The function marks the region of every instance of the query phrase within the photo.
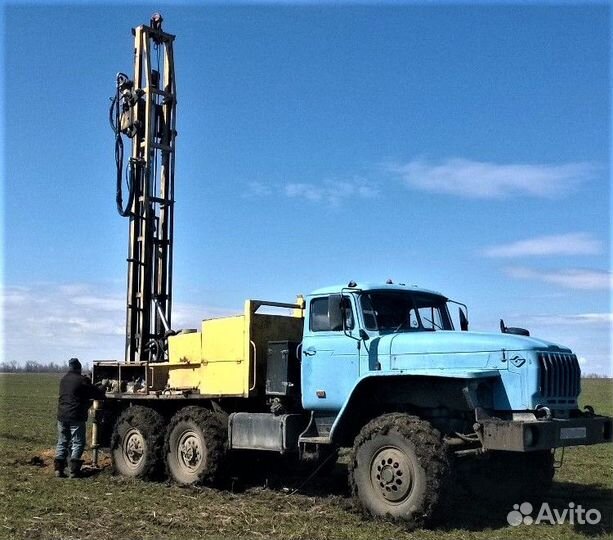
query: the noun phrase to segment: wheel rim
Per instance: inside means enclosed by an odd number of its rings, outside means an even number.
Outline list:
[[[141,433],[137,429],[133,428],[129,430],[124,439],[123,452],[127,466],[133,469],[137,469],[143,459],[145,451],[145,442]]]
[[[370,470],[370,478],[373,489],[383,497],[387,502],[398,504],[405,500],[411,494],[413,483],[413,477],[411,463],[406,453],[398,448],[389,446],[381,449],[375,454],[372,460]]]
[[[183,432],[179,439],[178,444],[178,450],[177,454],[179,466],[183,469],[189,472],[193,472],[199,469],[204,460],[204,449],[202,441],[196,432],[191,430]]]

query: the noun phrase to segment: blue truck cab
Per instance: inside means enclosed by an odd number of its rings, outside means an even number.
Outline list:
[[[517,499],[545,491],[553,478],[555,448],[611,442],[611,418],[596,415],[591,407],[579,410],[581,374],[577,357],[569,348],[529,336],[527,329],[501,327],[501,333],[469,332],[466,309],[438,292],[389,282],[385,283],[355,283],[318,289],[305,298],[305,322],[300,354],[302,407],[311,413],[310,425],[299,437],[302,451],[312,443],[352,447],[349,467],[350,481],[356,501],[367,513],[419,521],[431,516],[437,496],[429,492],[428,483],[439,485],[432,461],[450,468],[460,455],[471,464],[471,484],[475,485],[476,469],[482,476],[503,483],[509,492],[513,483]],[[459,323],[454,323],[452,312],[459,313]],[[413,492],[404,479],[412,478]]]
[[[372,406],[396,401],[398,405],[433,414],[435,409],[446,409],[451,416],[459,416],[457,408],[480,416],[495,415],[508,419],[515,417],[555,420],[566,420],[579,416],[580,369],[577,357],[569,348],[526,335],[464,331],[454,326],[449,299],[437,292],[400,284],[350,282],[348,286],[336,286],[318,289],[306,297],[304,330],[301,353],[302,406],[319,417],[333,418],[328,436],[342,438],[343,418],[349,409],[360,407],[366,399]],[[592,441],[586,430],[563,431],[559,446]],[[603,436],[610,435],[605,423],[601,430]],[[525,446],[504,449],[528,450]],[[430,389],[430,396],[424,396],[424,388]],[[466,311],[459,308],[466,323]]]

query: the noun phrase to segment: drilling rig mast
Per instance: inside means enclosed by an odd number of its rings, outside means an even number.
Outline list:
[[[117,205],[120,215],[129,218],[129,231],[125,359],[127,363],[165,361],[165,338],[171,333],[172,277],[176,99],[173,53],[174,36],[162,30],[162,17],[157,13],[152,16],[149,26],[142,25],[132,30],[135,40],[134,73],[133,79],[122,73],[117,74],[116,94],[111,107],[110,118],[115,135],[115,152],[117,168]],[[124,175],[122,135],[131,138],[132,150]],[[124,206],[122,190],[125,181],[128,187],[128,199]]]

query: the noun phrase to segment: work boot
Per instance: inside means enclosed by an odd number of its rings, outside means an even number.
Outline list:
[[[55,459],[54,461],[54,465],[55,475],[57,478],[65,478],[66,476],[65,472],[66,460],[59,459]]]
[[[72,478],[77,478],[81,477],[81,467],[83,463],[83,460],[72,459],[70,460],[69,477]]]

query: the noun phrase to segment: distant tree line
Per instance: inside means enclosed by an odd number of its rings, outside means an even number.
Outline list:
[[[54,362],[45,363],[41,363],[33,361],[27,361],[24,363],[18,363],[15,361],[5,362],[0,362],[0,373],[65,373],[68,369],[68,363],[59,364]],[[88,371],[88,364],[83,364],[83,372]]]

